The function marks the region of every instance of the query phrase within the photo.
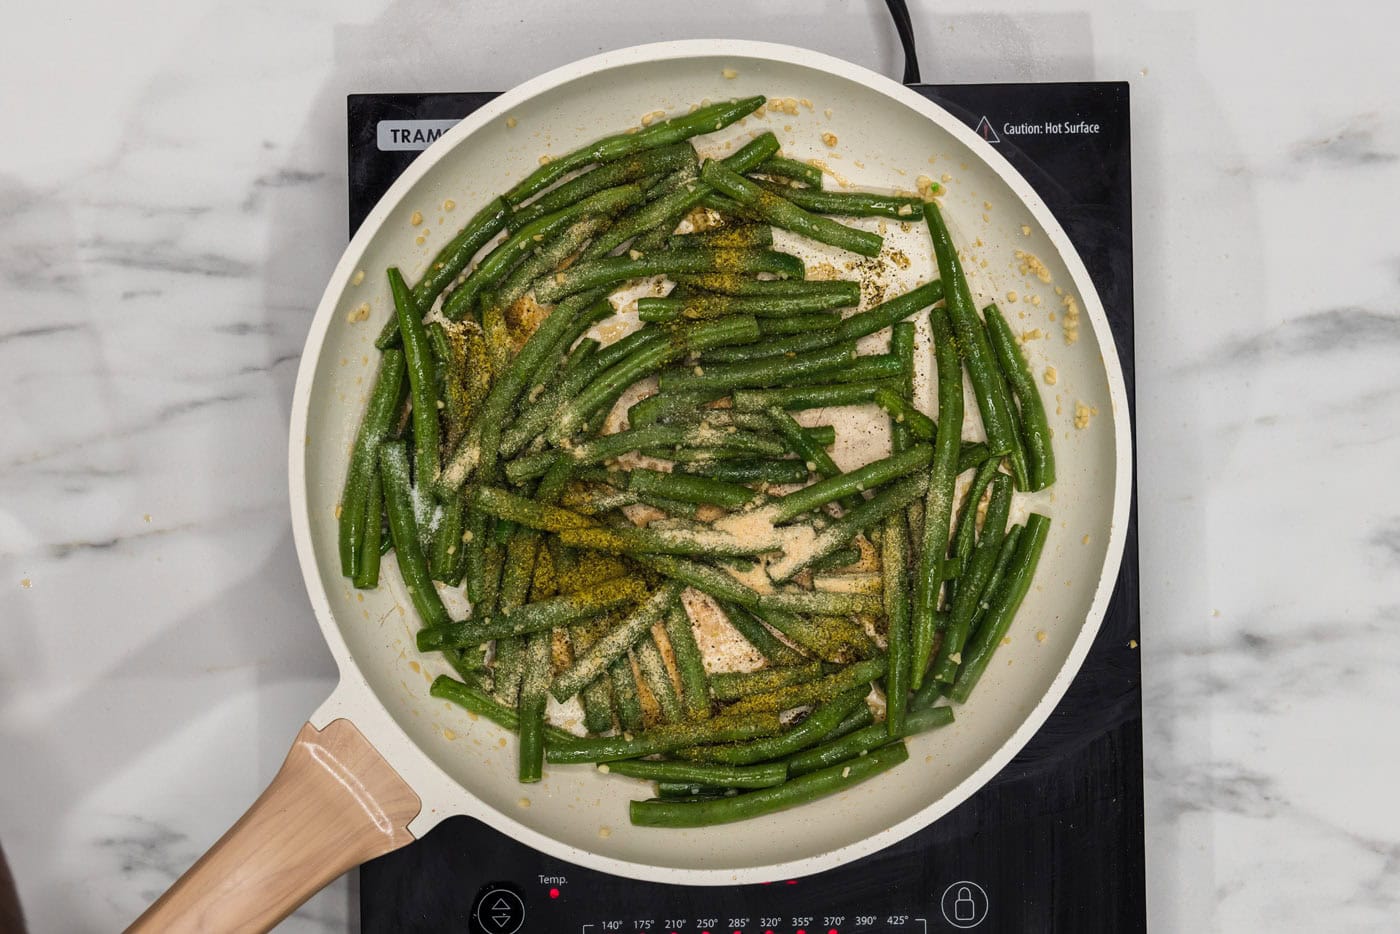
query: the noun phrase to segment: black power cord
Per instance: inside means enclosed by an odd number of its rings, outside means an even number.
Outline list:
[[[918,62],[912,21],[905,0],[886,0],[886,4],[895,25],[903,51],[905,64],[902,83],[908,85],[921,83],[920,70]]]

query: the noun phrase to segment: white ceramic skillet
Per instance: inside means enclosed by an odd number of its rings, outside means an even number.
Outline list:
[[[468,814],[552,856],[607,872],[671,883],[712,885],[754,882],[818,872],[878,850],[924,827],[963,801],[1007,763],[1045,720],[1077,672],[1104,615],[1121,556],[1132,478],[1127,407],[1116,351],[1094,288],[1065,234],[1023,178],[987,143],[943,110],[884,76],[824,55],[769,43],[705,41],[666,42],[611,52],[567,65],[513,89],[465,119],[415,161],[370,214],[334,271],[312,323],[296,382],[289,452],[292,525],[311,604],[339,668],[341,682],[300,733],[283,769],[248,814],[135,925],[140,929],[255,930],[269,928],[341,871],[426,834],[446,816]],[[382,271],[395,263],[413,280],[467,215],[535,167],[543,154],[559,154],[660,112],[684,113],[691,104],[758,93],[776,100],[765,113],[698,142],[707,153],[772,128],[791,157],[821,159],[832,185],[914,190],[923,175],[947,188],[941,200],[979,301],[997,301],[1026,339],[1055,433],[1059,480],[1050,491],[1017,501],[1018,515],[1030,506],[1051,513],[1054,523],[1032,592],[973,697],[952,727],[912,739],[910,761],[838,797],[756,820],[712,829],[664,830],[630,827],[626,802],[647,793],[643,784],[583,767],[549,767],[541,784],[516,783],[514,742],[504,730],[427,695],[428,684],[445,666],[413,648],[415,620],[392,560],[377,592],[356,593],[338,571],[335,513],[352,442],[375,368],[372,337],[392,310]],[[937,275],[922,225],[886,224],[891,249],[881,281],[900,290]],[[886,421],[875,410],[819,412],[848,438],[835,455],[847,467],[879,455]],[[919,384],[929,410],[927,322],[923,322]],[[808,264],[849,259],[807,250]],[[1066,342],[1065,324],[1077,315],[1077,341]],[[367,301],[369,320],[352,320]],[[972,414],[965,433],[981,433]]]

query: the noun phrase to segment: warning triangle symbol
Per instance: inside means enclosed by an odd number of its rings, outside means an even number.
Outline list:
[[[975,128],[976,132],[989,142],[994,143],[1000,143],[999,137],[992,126],[987,116],[983,115]]]

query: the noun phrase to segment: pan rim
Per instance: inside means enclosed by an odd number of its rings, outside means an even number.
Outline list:
[[[914,834],[963,803],[1000,771],[1043,725],[1078,673],[1103,620],[1123,556],[1133,477],[1130,413],[1116,345],[1097,292],[1074,246],[1041,198],[1000,153],[949,112],[889,78],[853,63],[800,47],[756,41],[703,39],[659,42],[605,52],[566,64],[516,86],[465,118],[418,157],[381,198],[347,246],[330,277],[309,329],[296,376],[289,430],[289,493],[295,549],[313,611],[341,675],[337,688],[310,720],[318,727],[342,715],[351,719],[422,798],[425,807],[409,828],[419,838],[445,817],[469,815],[548,855],[624,877],[691,885],[733,885],[804,876],[859,859]],[[736,868],[671,867],[622,859],[567,844],[523,824],[490,805],[452,778],[407,734],[367,682],[335,619],[316,556],[306,498],[306,451],[312,387],[330,324],[360,255],[410,189],[456,145],[525,100],[581,78],[629,65],[718,56],[769,61],[815,69],[866,87],[909,107],[964,144],[1009,186],[1048,237],[1067,268],[1101,348],[1113,417],[1115,468],[1112,516],[1102,572],[1074,645],[1050,685],[1016,730],[963,781],[908,817],[859,840],[787,861]]]

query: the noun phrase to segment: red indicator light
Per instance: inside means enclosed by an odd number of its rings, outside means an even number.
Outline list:
[[[549,897],[552,899],[556,899],[560,897],[560,890],[556,887],[554,887],[549,890]]]
[[[838,930],[835,928],[831,928],[828,933],[829,934],[839,934]]]

